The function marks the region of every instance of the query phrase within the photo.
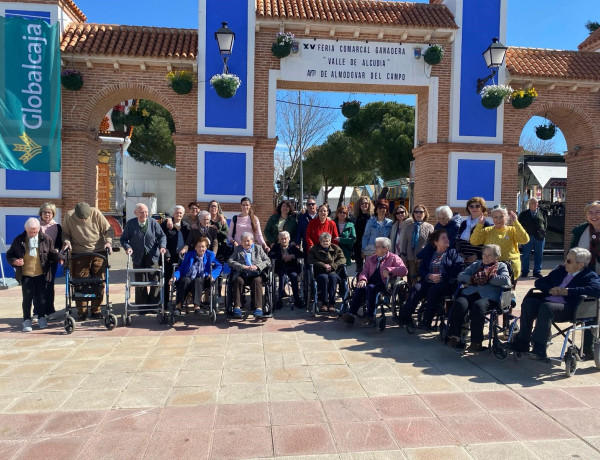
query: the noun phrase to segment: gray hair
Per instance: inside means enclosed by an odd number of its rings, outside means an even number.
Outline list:
[[[181,210],[185,215],[185,207],[181,205],[176,205],[173,210],[173,215],[177,210]]]
[[[290,238],[290,236],[289,232],[284,230],[284,231],[279,232],[278,236],[279,237],[277,238],[286,237]]]
[[[385,249],[389,250],[391,246],[391,241],[389,238],[385,237],[377,237],[375,240],[375,244],[380,243]]]
[[[591,254],[589,250],[581,247],[574,247],[569,250],[568,253],[574,253],[576,262],[580,263],[584,263],[584,265],[588,265],[591,259]]]
[[[253,241],[254,241],[254,234],[251,232],[243,232],[241,235],[240,239],[243,241],[244,239],[249,238]]]
[[[494,255],[496,258],[500,257],[501,253],[501,249],[499,245],[493,244],[487,244],[483,246],[482,251],[486,249],[490,249],[492,250]]]
[[[54,203],[50,202],[46,202],[42,204],[39,210],[39,215],[41,216],[43,211],[46,209],[50,210],[52,212],[53,216],[53,219],[56,215],[56,207]]]
[[[41,228],[40,227],[40,223],[38,219],[39,218],[31,217],[27,219],[24,225],[25,230],[27,230],[33,227]]]
[[[206,216],[209,216],[210,218],[210,213],[208,211],[204,210],[203,210],[199,212],[198,217],[199,219],[206,218]]]
[[[330,239],[332,238],[331,234],[327,232],[324,232],[319,235],[319,242],[320,242],[326,239]]]
[[[148,207],[145,203],[140,202],[136,204],[136,210],[141,208],[144,207],[145,207],[148,212],[149,212],[149,208]]]
[[[451,219],[453,215],[452,211],[450,207],[446,205],[445,205],[438,207],[435,211],[436,217],[440,214],[444,215],[449,219]]]
[[[499,205],[497,205],[493,207],[490,213],[491,214],[493,218],[493,213],[496,212],[502,212],[507,219],[508,215],[508,212],[505,206]]]

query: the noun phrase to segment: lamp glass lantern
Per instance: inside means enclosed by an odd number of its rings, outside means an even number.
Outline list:
[[[222,26],[214,33],[215,39],[218,41],[219,51],[221,55],[230,55],[232,52],[235,37],[235,33],[229,28],[227,22],[222,22]]]
[[[482,53],[484,57],[486,64],[487,68],[496,68],[500,67],[503,63],[505,58],[506,52],[508,48],[504,44],[500,43],[498,38],[493,38],[492,42],[486,50]]]

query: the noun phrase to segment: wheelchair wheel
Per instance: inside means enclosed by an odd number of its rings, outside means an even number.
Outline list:
[[[75,320],[70,316],[69,316],[65,318],[64,323],[64,327],[65,331],[67,334],[71,334],[74,330],[76,326]]]
[[[565,375],[568,377],[575,375],[577,367],[577,357],[572,348],[570,348],[566,353],[564,358],[565,362]]]
[[[385,330],[386,326],[386,317],[387,316],[383,315],[379,317],[377,321],[377,326],[379,331],[382,332]]]
[[[114,314],[110,313],[104,318],[105,327],[109,330],[113,330],[117,325],[117,318]]]
[[[504,360],[506,359],[508,355],[508,350],[499,342],[492,345],[492,353],[495,358],[500,360]]]
[[[397,317],[400,309],[405,302],[408,294],[408,284],[404,282],[396,285],[393,289],[391,298],[390,303],[390,307],[392,315],[395,319]]]
[[[210,313],[210,319],[213,325],[214,324],[215,324],[217,320],[217,313],[216,309],[213,309]]]
[[[594,345],[594,361],[597,368],[600,369],[600,342],[596,342]]]

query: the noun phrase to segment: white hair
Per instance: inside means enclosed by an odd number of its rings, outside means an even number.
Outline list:
[[[446,205],[444,205],[439,207],[435,209],[436,217],[441,214],[441,215],[445,215],[448,219],[451,219],[453,215],[452,211],[450,207]]]
[[[279,232],[278,238],[279,236],[279,238],[283,237],[287,237],[290,238],[290,236],[289,232],[284,230],[284,231]]]
[[[375,240],[375,244],[380,243],[383,247],[384,248],[389,250],[391,246],[391,241],[389,238],[385,237],[377,237]]]
[[[254,240],[254,234],[251,232],[243,232],[241,235],[241,240],[243,240],[247,238],[250,238],[253,242]]]
[[[184,206],[180,205],[176,205],[173,210],[173,215],[177,210],[181,210],[185,215],[185,210]]]
[[[324,241],[322,240],[329,239],[329,241],[332,237],[331,234],[327,232],[324,232],[319,235],[319,242]]]
[[[208,211],[204,210],[199,212],[198,217],[201,219],[206,217],[207,216],[211,217],[210,216],[210,213]]]
[[[589,250],[584,248],[578,247],[574,247],[569,250],[568,253],[573,253],[575,256],[575,260],[579,263],[583,263],[586,265],[588,265],[591,259],[591,254]]]
[[[35,227],[39,228],[40,227],[40,223],[38,219],[39,218],[31,217],[27,219],[24,225],[25,230]]]
[[[499,245],[495,244],[487,244],[483,246],[482,251],[486,249],[490,249],[492,250],[495,257],[497,258],[501,256],[501,249]]]

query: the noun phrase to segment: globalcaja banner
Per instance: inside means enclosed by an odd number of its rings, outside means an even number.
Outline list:
[[[0,168],[12,170],[37,171],[60,171],[61,131],[60,92],[60,59],[58,22],[52,26],[42,20],[0,16]]]

